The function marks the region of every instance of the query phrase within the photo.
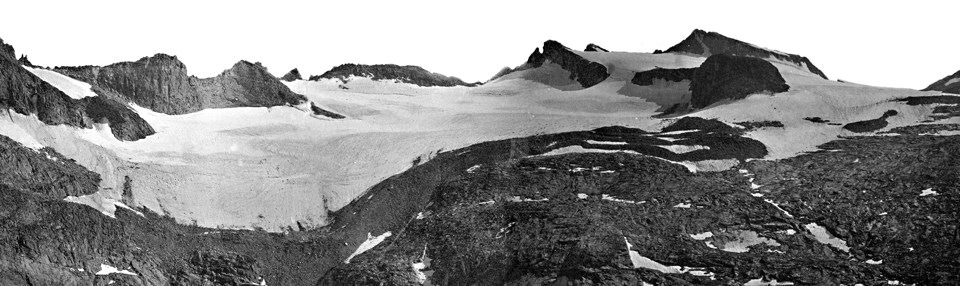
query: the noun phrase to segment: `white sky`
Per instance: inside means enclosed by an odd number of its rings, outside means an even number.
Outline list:
[[[140,4],[146,1],[52,1],[33,0],[0,2],[0,37],[38,65],[104,65],[120,61],[131,61],[160,52],[176,55],[186,64],[190,73],[202,77],[214,76],[240,59],[262,62],[277,77],[296,67],[305,75],[319,74],[341,63],[387,63],[418,65],[432,71],[472,81],[485,81],[503,67],[520,65],[544,40],[555,39],[571,48],[582,49],[591,42],[613,51],[649,52],[667,48],[681,41],[695,28],[713,31],[764,47],[807,56],[831,78],[882,86],[921,88],[960,69],[958,4],[948,1],[792,1],[792,5],[771,1],[517,1],[349,1],[157,1],[153,4]]]

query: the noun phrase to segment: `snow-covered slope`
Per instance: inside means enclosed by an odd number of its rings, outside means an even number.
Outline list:
[[[87,83],[80,81],[50,70],[39,68],[35,68],[27,66],[23,66],[23,68],[55,87],[74,99],[80,99],[86,97],[98,96],[91,89],[91,85]]]
[[[699,66],[705,58],[675,54],[575,52],[587,60],[604,65],[612,75],[594,86],[565,90],[512,74],[478,87],[422,87],[410,84],[357,78],[283,82],[288,87],[318,105],[347,117],[341,120],[329,120],[312,116],[307,106],[255,107],[212,109],[181,115],[169,115],[134,106],[135,111],[157,130],[156,134],[134,142],[117,141],[105,125],[86,130],[63,126],[48,126],[33,116],[11,115],[0,120],[0,133],[34,147],[49,146],[105,177],[98,195],[79,199],[107,211],[117,206],[127,177],[132,183],[133,207],[142,206],[173,216],[182,222],[216,227],[245,228],[259,227],[274,231],[326,225],[327,211],[340,209],[375,184],[442,150],[450,150],[485,141],[619,125],[656,131],[674,120],[654,118],[660,106],[642,89],[624,92],[635,72],[657,68],[689,68]],[[875,118],[887,110],[897,110],[900,114],[891,118],[887,129],[923,121],[932,107],[906,105],[890,100],[923,93],[908,90],[873,87],[829,81],[795,65],[774,63],[789,85],[791,91],[772,95],[754,95],[741,100],[717,105],[686,115],[720,119],[728,123],[747,121],[782,121],[784,128],[759,128],[746,134],[768,146],[770,159],[789,157],[845,135],[852,135],[839,126],[809,122],[803,117],[819,117],[842,123]],[[679,93],[661,93],[660,98]],[[674,85],[663,89],[683,89]]]

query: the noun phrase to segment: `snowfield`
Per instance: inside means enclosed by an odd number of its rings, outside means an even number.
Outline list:
[[[26,66],[22,66],[23,68],[60,90],[73,99],[80,99],[86,97],[98,96],[91,89],[91,85],[87,83],[80,81],[50,70],[39,68],[34,68]]]
[[[101,190],[96,194],[67,200],[92,206],[111,216],[118,206],[126,176],[132,181],[134,202],[126,202],[132,208],[144,207],[176,218],[180,222],[209,227],[263,229],[276,232],[327,225],[327,212],[340,209],[376,183],[410,168],[418,157],[422,163],[441,151],[452,150],[481,142],[542,134],[585,130],[615,125],[658,131],[670,122],[652,117],[661,106],[644,98],[620,94],[637,70],[696,67],[706,58],[681,55],[612,52],[608,53],[578,53],[586,58],[605,64],[614,75],[595,86],[565,91],[515,76],[507,76],[478,87],[427,87],[355,77],[333,80],[284,82],[288,87],[322,108],[345,115],[346,119],[334,120],[310,114],[309,105],[295,106],[210,109],[183,115],[166,115],[136,106],[132,106],[158,133],[134,142],[117,141],[107,125],[99,124],[90,129],[45,125],[35,115],[25,116],[12,112],[0,120],[0,133],[34,149],[49,146],[87,168],[102,175]],[[782,122],[785,128],[759,128],[746,135],[765,144],[771,153],[765,159],[787,158],[843,136],[855,136],[839,126],[808,122],[803,117],[820,117],[840,124],[877,118],[887,110],[898,110],[883,130],[921,122],[933,109],[929,106],[910,106],[891,100],[905,96],[930,95],[916,91],[865,86],[824,80],[800,67],[775,63],[791,87],[790,91],[774,95],[756,95],[686,115],[733,122],[774,120]],[[89,85],[50,71],[27,68],[75,99],[94,95]],[[741,163],[737,160],[710,160],[698,162],[677,162],[692,172],[725,170]],[[611,152],[570,146],[543,155],[585,152]],[[698,150],[698,146],[661,146],[678,153]],[[594,142],[615,145],[622,142]]]

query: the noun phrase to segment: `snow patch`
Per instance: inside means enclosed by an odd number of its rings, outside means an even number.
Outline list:
[[[691,208],[692,205],[689,203],[678,203],[678,204],[671,207],[675,208]]]
[[[764,203],[765,202],[772,205],[786,215],[787,217],[792,218],[793,218],[793,215],[788,212],[782,208],[781,208],[779,204],[770,199],[764,199]]]
[[[750,247],[761,244],[765,244],[769,246],[781,246],[775,240],[759,236],[759,234],[753,231],[737,231],[735,234],[735,240],[724,242],[720,249],[723,251],[737,253],[744,253],[749,251]]]
[[[577,145],[572,145],[552,150],[546,153],[536,155],[531,157],[548,156],[552,156],[568,154],[577,153],[623,153],[641,155],[638,152],[630,150],[609,150],[605,149],[585,148],[581,146]]]
[[[659,271],[663,273],[680,274],[687,273],[696,276],[702,276],[709,277],[713,281],[715,274],[708,271],[702,268],[697,268],[681,266],[667,266],[646,257],[642,256],[636,251],[632,249],[633,245],[629,243],[629,242],[625,236],[624,239],[633,268],[637,269],[640,268],[644,268]]]
[[[349,264],[351,259],[358,255],[363,253],[373,248],[382,242],[388,237],[392,236],[392,232],[388,231],[375,237],[370,233],[368,233],[368,238],[362,244],[361,242],[360,246],[349,256],[343,262]]]
[[[845,241],[836,237],[828,232],[825,228],[815,223],[810,223],[805,225],[805,227],[809,232],[813,234],[816,240],[821,243],[830,245],[845,252],[849,252],[850,249]]]
[[[757,278],[759,279],[754,279],[750,280],[744,284],[742,285],[747,286],[768,286],[789,285],[795,285],[794,283],[790,282],[779,282],[775,279],[767,281]]]
[[[471,173],[471,174],[475,172],[475,171],[481,167],[481,165],[474,165],[466,170],[467,173]]]
[[[960,82],[960,77],[956,77],[949,80],[943,85],[948,86],[952,84]]]
[[[117,274],[130,275],[137,276],[138,274],[132,272],[127,270],[120,270],[117,268],[113,266],[105,264],[101,264],[101,268],[97,273],[96,271],[95,275],[104,275]]]
[[[597,145],[626,145],[629,143],[625,142],[618,142],[604,141],[586,140],[587,143]]]
[[[690,237],[696,240],[704,240],[708,238],[713,237],[714,235],[712,232],[708,231],[706,232],[705,232],[697,234],[690,234]]]
[[[883,260],[876,260],[870,259],[866,261],[865,262],[865,263],[873,265],[878,265],[883,263]]]
[[[542,202],[549,201],[549,199],[547,198],[538,199],[522,198],[519,196],[513,196],[509,198],[508,197],[508,201],[513,202]]]
[[[604,200],[622,203],[637,204],[642,204],[647,202],[645,201],[637,201],[620,199],[606,194],[602,194],[601,199]]]
[[[928,196],[932,195],[935,196],[939,194],[931,188],[926,189],[922,190],[920,196]]]
[[[709,150],[710,148],[709,146],[693,145],[659,145],[657,146],[666,149],[674,153],[679,154],[689,153],[690,152],[700,150]]]
[[[578,199],[587,199],[588,197],[588,195],[584,193],[578,193],[577,195]]]
[[[27,70],[44,81],[48,83],[61,91],[65,94],[74,99],[80,99],[86,97],[98,96],[92,90],[90,84],[77,80],[53,71],[39,68],[34,68],[26,66],[22,67]]]

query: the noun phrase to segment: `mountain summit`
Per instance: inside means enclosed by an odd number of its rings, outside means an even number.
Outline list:
[[[795,65],[821,77],[827,80],[827,76],[812,63],[808,58],[801,56],[762,48],[736,39],[730,38],[718,33],[696,29],[684,40],[664,51],[657,51],[654,53],[686,53],[704,56],[709,56],[715,54],[730,54],[740,56],[746,56],[767,59],[774,59]]]

